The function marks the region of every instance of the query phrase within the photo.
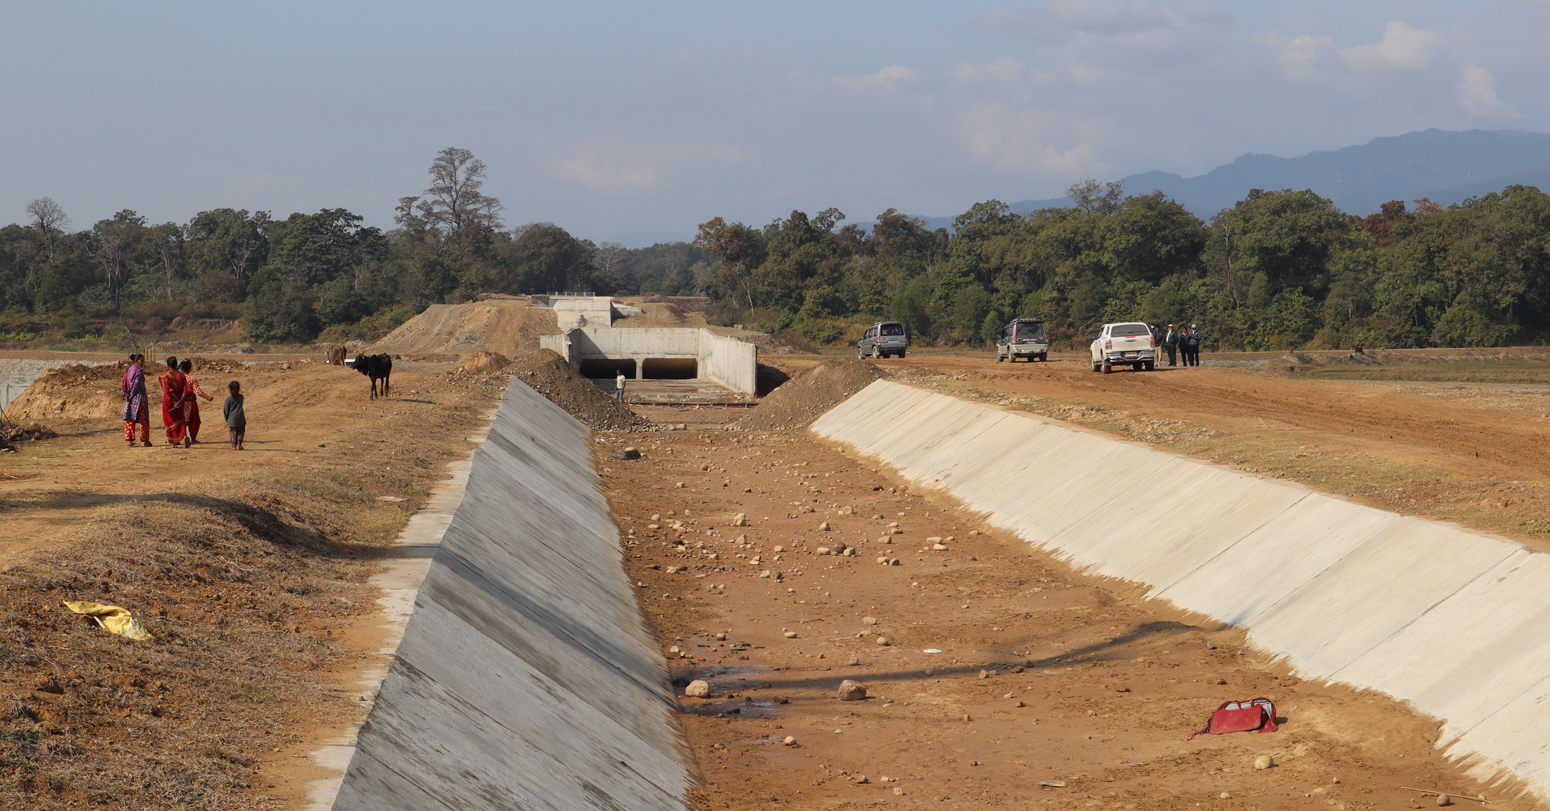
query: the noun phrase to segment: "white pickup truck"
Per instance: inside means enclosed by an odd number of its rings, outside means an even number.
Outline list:
[[[1155,347],[1151,330],[1147,324],[1138,322],[1105,324],[1090,346],[1091,371],[1109,374],[1114,365],[1131,365],[1136,371],[1153,369],[1155,361]]]

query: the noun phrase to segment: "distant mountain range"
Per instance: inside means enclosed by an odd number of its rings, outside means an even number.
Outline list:
[[[1310,189],[1332,201],[1347,213],[1362,215],[1375,213],[1385,201],[1402,200],[1413,209],[1412,200],[1425,197],[1445,206],[1516,184],[1532,185],[1550,191],[1550,134],[1479,130],[1460,132],[1431,129],[1398,136],[1377,138],[1365,144],[1290,158],[1248,153],[1203,175],[1187,178],[1169,172],[1153,171],[1121,178],[1127,195],[1142,195],[1159,189],[1205,220],[1247,196],[1250,190]],[[1018,213],[1073,205],[1068,197],[1010,203],[1011,211]],[[930,228],[951,227],[954,216],[924,217]]]

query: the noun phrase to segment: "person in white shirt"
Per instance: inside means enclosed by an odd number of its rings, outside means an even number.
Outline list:
[[[624,404],[624,395],[626,383],[626,379],[621,369],[617,371],[617,375],[615,380],[616,386],[616,393],[617,399],[620,404]]]

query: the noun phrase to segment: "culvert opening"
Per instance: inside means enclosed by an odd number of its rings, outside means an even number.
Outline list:
[[[578,371],[584,377],[592,379],[612,379],[622,370],[627,379],[636,379],[636,362],[632,359],[581,359]]]
[[[698,377],[697,361],[692,358],[653,358],[643,360],[643,379],[694,379]]]

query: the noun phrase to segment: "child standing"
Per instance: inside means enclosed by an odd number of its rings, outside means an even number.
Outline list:
[[[228,428],[231,445],[231,449],[242,450],[246,424],[243,404],[244,398],[240,391],[240,383],[234,380],[227,385],[230,393],[224,404],[223,411]]]

